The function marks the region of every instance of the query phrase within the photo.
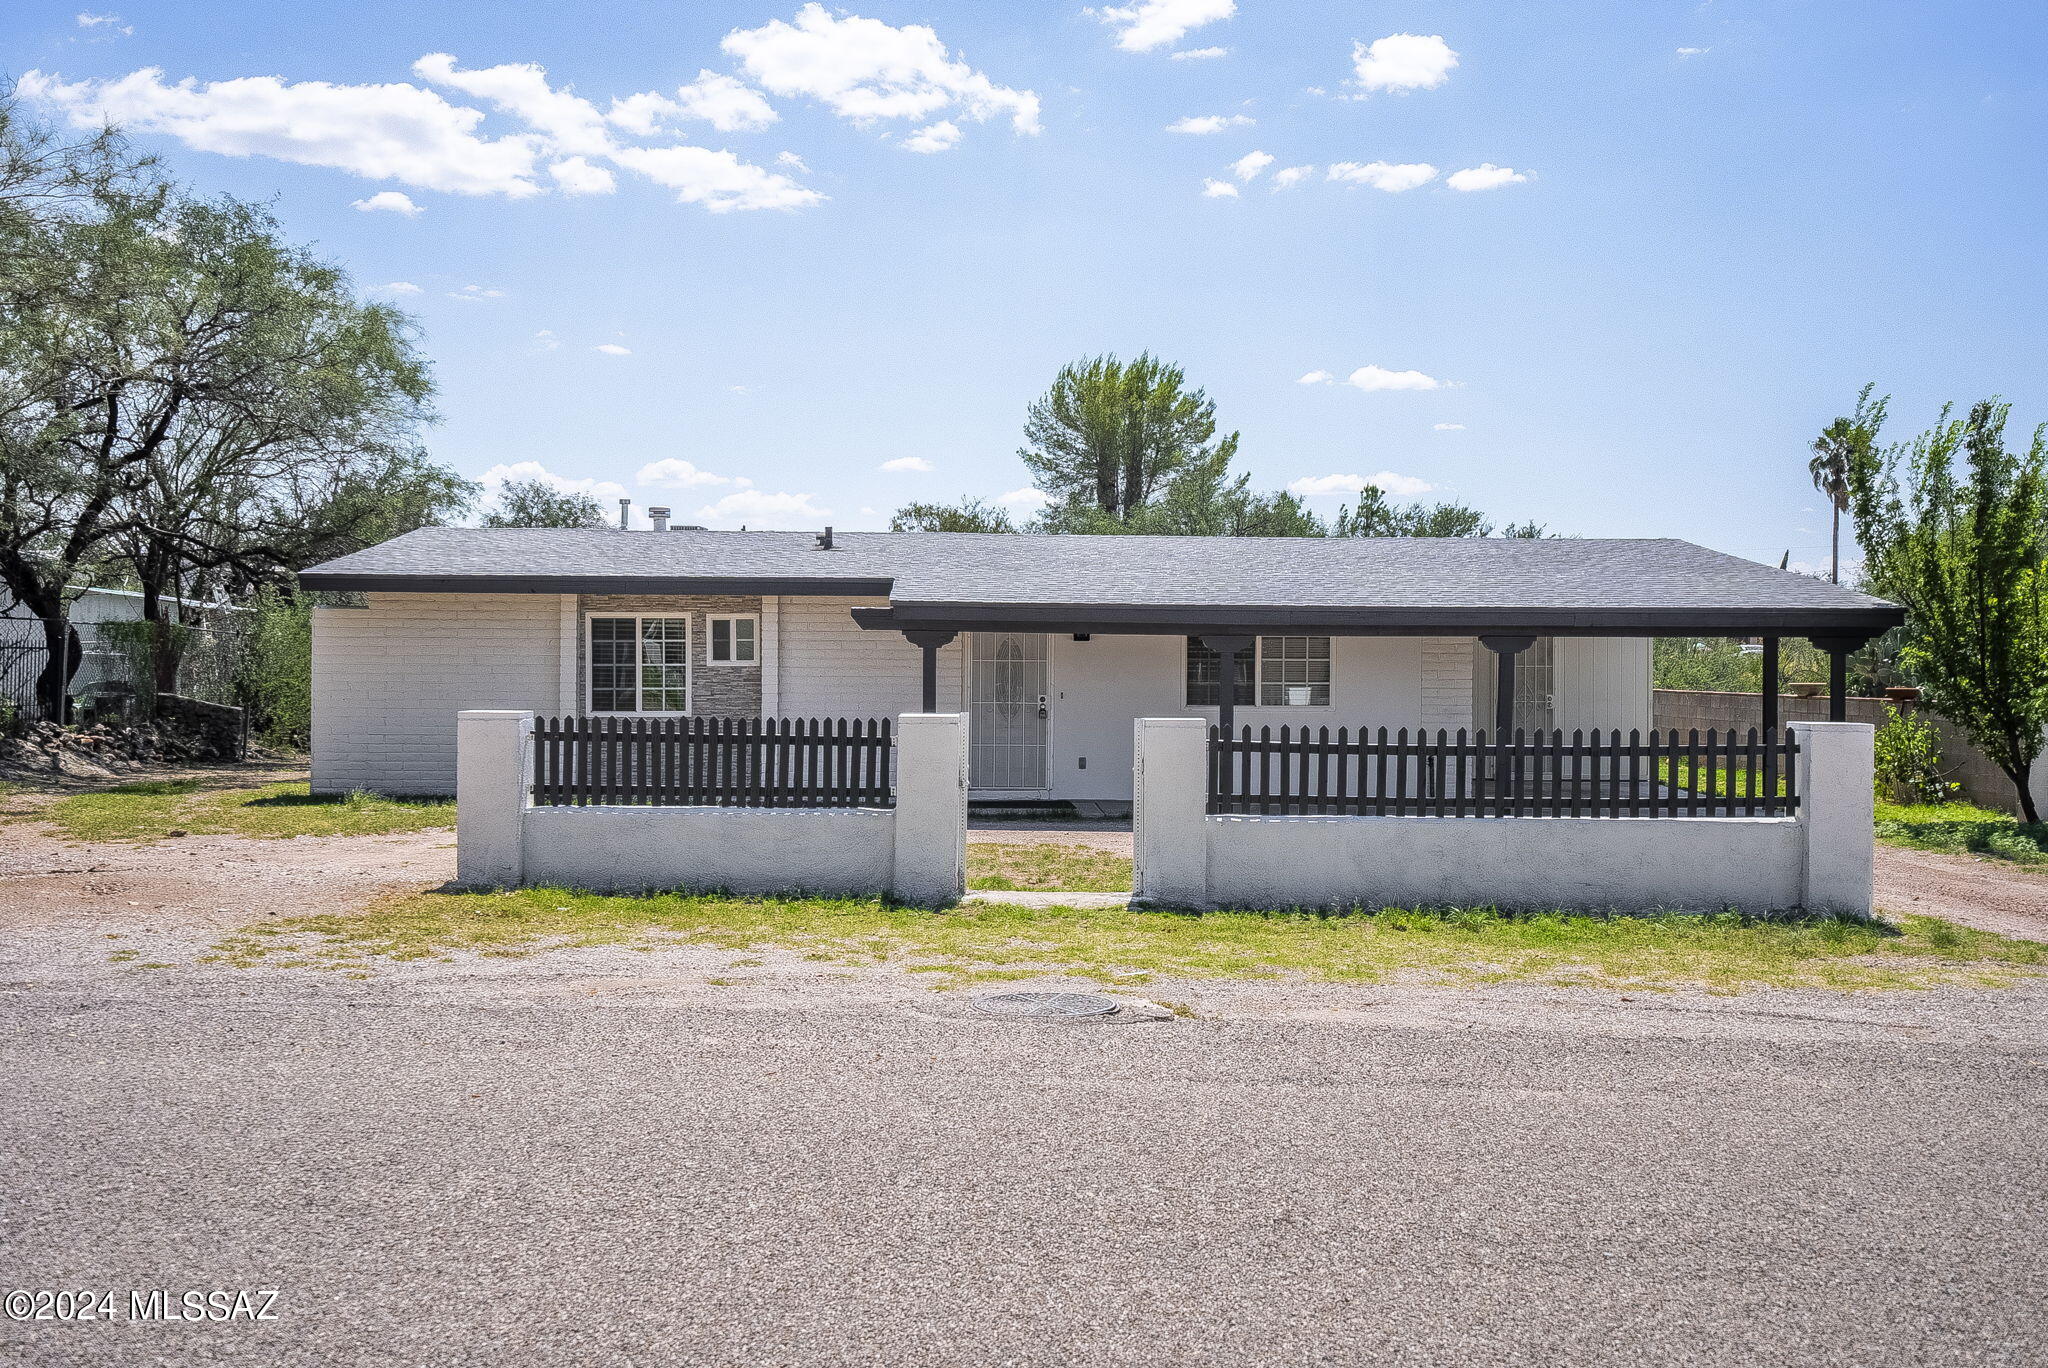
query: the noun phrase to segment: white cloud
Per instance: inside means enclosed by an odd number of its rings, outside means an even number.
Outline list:
[[[1377,161],[1364,164],[1346,162],[1329,165],[1325,179],[1366,184],[1388,193],[1398,193],[1415,188],[1433,179],[1437,174],[1437,169],[1428,163],[1396,164]]]
[[[903,140],[902,146],[910,151],[929,154],[948,150],[959,142],[962,136],[961,130],[951,120],[943,120],[922,128]]]
[[[1238,198],[1240,193],[1237,186],[1228,182],[1205,177],[1202,193],[1204,197],[1217,198]]]
[[[1330,383],[1335,377],[1331,371],[1320,369],[1309,371],[1300,377],[1295,383],[1303,385],[1323,384]]]
[[[1459,423],[1440,422],[1433,425],[1433,430],[1443,432],[1465,430],[1466,425]]]
[[[784,175],[745,163],[731,153],[686,145],[620,146],[613,143],[607,118],[589,101],[549,83],[544,68],[530,63],[461,70],[453,56],[436,53],[420,58],[413,68],[424,80],[475,96],[526,129],[500,138],[479,135],[485,111],[453,104],[436,91],[402,83],[352,86],[254,77],[203,84],[189,78],[173,86],[154,67],[111,81],[67,81],[31,71],[17,85],[22,97],[61,108],[75,127],[114,122],[133,132],[165,133],[198,150],[241,156],[261,155],[449,193],[522,197],[545,193],[538,170],[543,157],[560,193],[601,194],[614,187],[612,175],[599,161],[634,170],[677,192],[677,199],[715,211],[805,207],[824,198]],[[655,96],[613,101],[626,123],[653,130],[662,111],[726,122],[760,115],[743,97],[760,98],[729,77],[708,82],[679,89],[682,103]]]
[[[1207,115],[1184,117],[1166,126],[1165,131],[1182,134],[1203,135],[1220,132],[1230,127],[1249,126],[1255,122],[1251,117],[1240,115]]]
[[[454,55],[433,52],[414,62],[413,73],[433,84],[445,86],[482,99],[501,112],[522,120],[560,151],[603,154],[611,147],[603,117],[594,105],[564,89],[558,90],[549,83],[545,69],[537,63],[511,63],[459,71]]]
[[[1222,47],[1206,47],[1204,48],[1180,50],[1170,54],[1171,60],[1180,61],[1217,59],[1228,55],[1229,49]]]
[[[1457,56],[1441,36],[1397,34],[1381,38],[1369,44],[1354,42],[1353,61],[1357,83],[1364,89],[1397,91],[1441,86],[1458,63]]]
[[[559,338],[552,330],[542,329],[535,332],[532,341],[532,350],[539,352],[546,352],[559,349],[561,345]]]
[[[783,151],[778,153],[775,159],[776,163],[800,173],[808,173],[810,169],[802,157],[795,153],[788,151]]]
[[[1240,181],[1249,182],[1276,160],[1273,156],[1262,151],[1255,150],[1233,163],[1231,169]]]
[[[729,477],[698,469],[689,461],[677,458],[666,458],[643,466],[635,475],[636,485],[670,489],[683,489],[704,486],[718,486],[733,485],[744,488],[749,486],[750,482],[742,478]]]
[[[505,290],[493,287],[486,287],[473,283],[462,286],[460,290],[447,292],[447,297],[455,299],[478,302],[501,298],[505,296]]]
[[[494,490],[506,483],[516,481],[537,481],[563,492],[583,493],[602,500],[613,500],[626,497],[626,489],[615,482],[584,478],[565,477],[548,470],[539,462],[530,460],[515,463],[494,465],[478,478],[487,490]]]
[[[275,77],[249,77],[202,84],[191,78],[167,85],[159,68],[146,68],[114,80],[68,82],[34,70],[22,75],[16,90],[24,99],[61,108],[75,127],[94,127],[109,121],[132,133],[166,133],[193,149],[233,156],[262,156],[290,162],[336,168],[371,179],[386,179],[449,193],[522,197],[540,193],[533,172],[539,140],[529,134],[488,139],[475,135],[483,112],[450,104],[438,94],[405,83],[349,86],[317,82],[289,83]]]
[[[382,191],[351,203],[351,207],[360,212],[391,212],[407,217],[415,217],[424,211],[409,196],[398,191]]]
[[[132,35],[134,30],[132,25],[124,24],[120,15],[88,12],[79,12],[75,17],[76,26],[89,30],[103,30],[110,34],[118,34],[124,36]]]
[[[377,292],[397,296],[408,296],[422,293],[422,287],[407,281],[393,281],[377,288]]]
[[[1037,488],[1029,486],[1007,492],[996,497],[995,502],[1004,507],[1022,512],[1041,508],[1051,501],[1049,497]]]
[[[1712,49],[1708,47],[1681,47],[1676,50],[1676,55],[1681,59],[1687,59],[1708,54]]]
[[[1420,390],[1435,390],[1444,383],[1417,370],[1393,371],[1374,364],[1354,370],[1344,382],[1365,391]]]
[[[1117,29],[1117,46],[1127,51],[1144,52],[1172,44],[1194,29],[1232,16],[1235,12],[1235,0],[1138,0],[1137,4],[1084,11]]]
[[[793,209],[820,203],[825,197],[780,174],[743,162],[730,152],[683,145],[664,147],[621,147],[611,154],[616,162],[676,191],[678,202],[702,204],[712,212],[760,209]]]
[[[720,132],[760,130],[778,121],[779,115],[762,95],[734,77],[701,69],[697,78],[689,84],[678,88],[676,102],[683,116],[708,122]]]
[[[745,489],[729,494],[699,509],[696,516],[706,522],[743,522],[749,525],[771,524],[785,527],[814,525],[823,519],[832,516],[830,510],[816,505],[812,494],[805,493],[769,492],[753,489]]]
[[[630,349],[622,345],[612,343],[596,344],[593,349],[600,353],[611,356],[627,356],[632,354]]]
[[[1478,167],[1464,169],[1451,173],[1445,182],[1453,191],[1468,192],[1492,189],[1503,185],[1526,182],[1527,176],[1510,168],[1500,167],[1490,163],[1485,163]]]
[[[681,120],[692,119],[708,122],[719,131],[756,131],[777,122],[780,116],[763,96],[734,77],[702,69],[694,81],[677,89],[673,98],[649,91],[612,99],[605,118],[612,124],[643,136],[655,134]]]
[[[1435,487],[1427,481],[1389,471],[1381,471],[1369,477],[1353,474],[1335,474],[1297,479],[1288,485],[1289,492],[1308,497],[1339,497],[1358,494],[1368,487],[1374,487],[1397,498],[1410,498],[1429,491]]]
[[[1274,173],[1272,184],[1274,190],[1282,190],[1291,188],[1312,177],[1316,168],[1312,165],[1302,165],[1282,169]]]
[[[575,156],[553,163],[549,168],[550,173],[565,194],[576,195],[611,193],[615,189],[616,179],[609,170],[595,165],[582,156]]]
[[[883,463],[877,468],[887,472],[912,472],[927,473],[935,469],[928,460],[914,455],[892,459]]]
[[[932,27],[917,25],[896,26],[855,15],[835,16],[817,3],[801,7],[793,24],[776,19],[758,28],[734,30],[722,41],[723,50],[737,59],[755,82],[774,95],[815,98],[840,116],[861,123],[882,119],[928,119],[943,109],[976,122],[1007,116],[1017,133],[1038,133],[1040,103],[1035,93],[1002,87],[950,54]]]

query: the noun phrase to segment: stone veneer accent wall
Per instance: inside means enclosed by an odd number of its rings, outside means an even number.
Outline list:
[[[714,615],[741,614],[761,615],[760,596],[714,595],[580,595],[578,604],[576,682],[577,711],[581,713],[587,696],[587,614],[686,614],[690,617],[691,713],[696,716],[760,717],[762,709],[762,671],[758,664],[745,666],[709,665],[707,659],[709,630],[707,618]]]

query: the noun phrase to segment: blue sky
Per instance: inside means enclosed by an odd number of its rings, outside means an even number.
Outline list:
[[[2024,3],[1293,3],[1277,0],[1145,0],[1099,12],[1074,4],[862,3],[839,11],[776,3],[386,4],[307,6],[191,0],[80,7],[18,0],[0,15],[0,68],[56,117],[119,116],[196,188],[272,200],[286,225],[420,317],[441,390],[433,451],[469,476],[526,463],[715,525],[875,527],[906,500],[1006,494],[1029,484],[1014,454],[1025,407],[1067,359],[1152,348],[1208,388],[1258,484],[1338,491],[1367,479],[1588,535],[1676,535],[1757,559],[1824,563],[1828,527],[1803,473],[1806,441],[1870,379],[1893,393],[1900,428],[1926,425],[1941,402],[2005,393],[2022,427],[2048,416],[2043,370],[2047,13]]]

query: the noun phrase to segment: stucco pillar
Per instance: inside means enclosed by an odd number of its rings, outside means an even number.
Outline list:
[[[1134,898],[1159,905],[1205,907],[1209,904],[1206,818],[1208,725],[1202,718],[1139,718],[1134,722]]]
[[[964,893],[968,758],[966,721],[961,714],[902,714],[897,721],[897,764],[892,895],[897,901],[930,906],[957,902]]]
[[[1874,862],[1873,729],[1869,724],[1793,722],[1786,729],[1798,739],[1799,822],[1804,834],[1803,906],[1808,910],[1871,915],[1874,903]]]
[[[477,888],[516,887],[523,883],[522,847],[534,712],[519,710],[466,710],[458,713],[457,793],[458,882]]]

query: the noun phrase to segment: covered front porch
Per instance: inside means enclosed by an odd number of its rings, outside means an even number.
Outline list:
[[[1376,729],[1493,746],[1575,733],[1628,736],[1651,732],[1651,640],[1660,635],[1761,636],[1766,681],[1753,722],[1764,741],[1779,734],[1776,681],[1781,638],[1806,636],[1831,657],[1831,717],[1845,716],[1847,656],[1895,620],[1895,610],[1726,608],[1435,611],[1095,607],[1086,611],[1053,612],[1031,604],[950,605],[943,614],[895,605],[851,610],[863,630],[899,633],[921,651],[922,710],[961,709],[969,718],[977,798],[1128,798],[1133,719],[1175,715],[1208,718],[1232,741],[1344,728],[1362,740]],[[940,651],[959,643],[960,695],[941,689]],[[1477,783],[1489,783],[1498,766],[1490,760]]]

